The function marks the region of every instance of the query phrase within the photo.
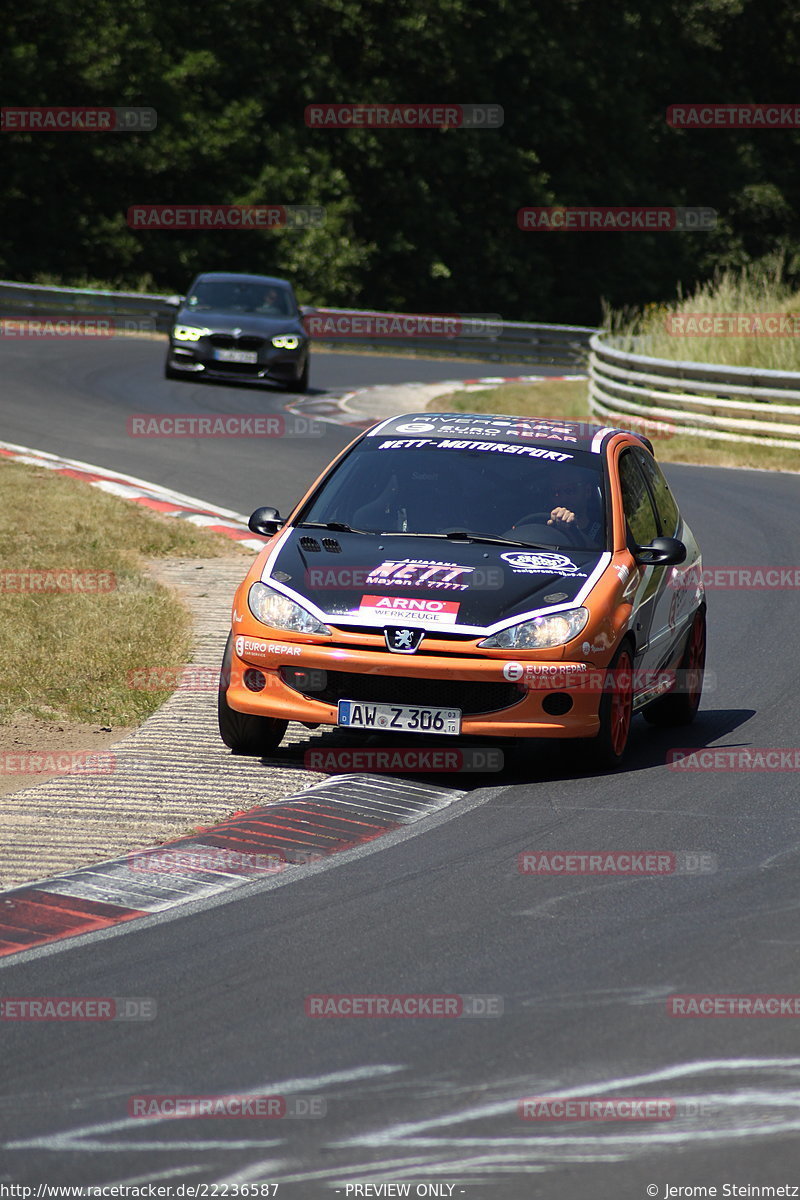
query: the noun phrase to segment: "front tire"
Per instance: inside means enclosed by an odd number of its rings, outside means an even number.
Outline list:
[[[302,374],[297,380],[290,382],[287,386],[289,391],[301,393],[308,391],[310,370],[309,359],[307,356],[304,366]]]
[[[239,712],[228,705],[226,693],[230,682],[232,655],[232,636],[229,633],[221,666],[218,697],[218,721],[221,738],[235,755],[263,756],[275,750],[281,741],[288,726],[288,721]]]
[[[169,365],[169,356],[168,354],[164,368],[164,378],[168,380],[176,380],[182,378],[182,373],[176,370]]]
[[[667,728],[688,725],[694,721],[699,705],[702,692],[706,651],[706,616],[705,607],[701,607],[696,613],[678,669],[678,689],[656,700],[644,710],[642,714],[651,725]]]
[[[620,766],[624,759],[628,744],[633,714],[633,659],[630,646],[626,641],[617,652],[608,668],[608,673],[611,677],[611,686],[604,689],[599,708],[600,729],[595,739],[587,742],[587,750],[594,766],[613,769]]]

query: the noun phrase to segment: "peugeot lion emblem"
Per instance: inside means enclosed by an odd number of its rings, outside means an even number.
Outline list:
[[[398,653],[414,653],[420,645],[424,631],[420,629],[396,627],[391,626],[384,629],[386,645],[388,650]]]

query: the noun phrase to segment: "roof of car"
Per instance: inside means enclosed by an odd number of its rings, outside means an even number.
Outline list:
[[[193,286],[202,281],[211,281],[229,283],[247,283],[269,285],[278,287],[290,288],[292,284],[287,280],[266,275],[218,272],[207,272],[199,275],[195,278]]]
[[[422,412],[398,415],[385,421],[368,431],[367,436],[438,439],[442,438],[522,444],[600,453],[607,438],[614,434],[627,431],[618,428],[583,422],[497,414],[441,413]],[[647,446],[647,440],[636,434],[631,434]]]

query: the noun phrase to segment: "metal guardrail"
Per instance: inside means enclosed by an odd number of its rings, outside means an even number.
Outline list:
[[[800,450],[800,373],[660,359],[619,349],[608,335],[597,333],[590,339],[589,394],[591,412],[605,422],[621,422],[634,416],[639,420],[656,420],[673,428],[677,432],[718,440]]]
[[[519,362],[570,368],[585,373],[590,338],[596,331],[590,327],[507,322],[490,315],[453,315],[434,318],[448,325],[451,332],[442,334],[420,333],[380,335],[374,329],[352,335],[331,337],[310,335],[322,347],[370,349],[403,354],[434,353],[438,356],[478,359],[495,362]],[[58,287],[0,281],[0,318],[25,320],[28,316],[113,318],[121,331],[150,328],[153,332],[167,333],[174,318],[175,307],[168,305],[166,295]],[[369,323],[370,318],[426,320],[424,316],[335,308],[314,308],[309,316],[349,319],[354,327]]]

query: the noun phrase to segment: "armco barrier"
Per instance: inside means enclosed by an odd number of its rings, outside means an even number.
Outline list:
[[[464,317],[460,322],[457,336],[424,336],[382,337],[368,334],[343,338],[313,338],[317,345],[342,349],[349,346],[395,353],[434,353],[438,356],[461,357],[500,362],[521,362],[560,367],[570,367],[585,371],[592,328],[579,326],[532,324],[502,321],[486,322],[476,318],[472,337],[470,320]],[[176,312],[165,295],[70,288],[0,281],[0,317],[23,319],[28,316],[83,316],[116,318],[123,326],[126,319],[133,321],[152,320],[155,331],[167,333]],[[306,309],[307,314],[356,318],[407,315],[338,308]]]
[[[624,422],[632,417],[652,419],[674,426],[676,432],[718,440],[800,450],[800,373],[659,359],[621,349],[608,334],[594,334],[590,341],[589,376],[590,409],[604,423]]]

